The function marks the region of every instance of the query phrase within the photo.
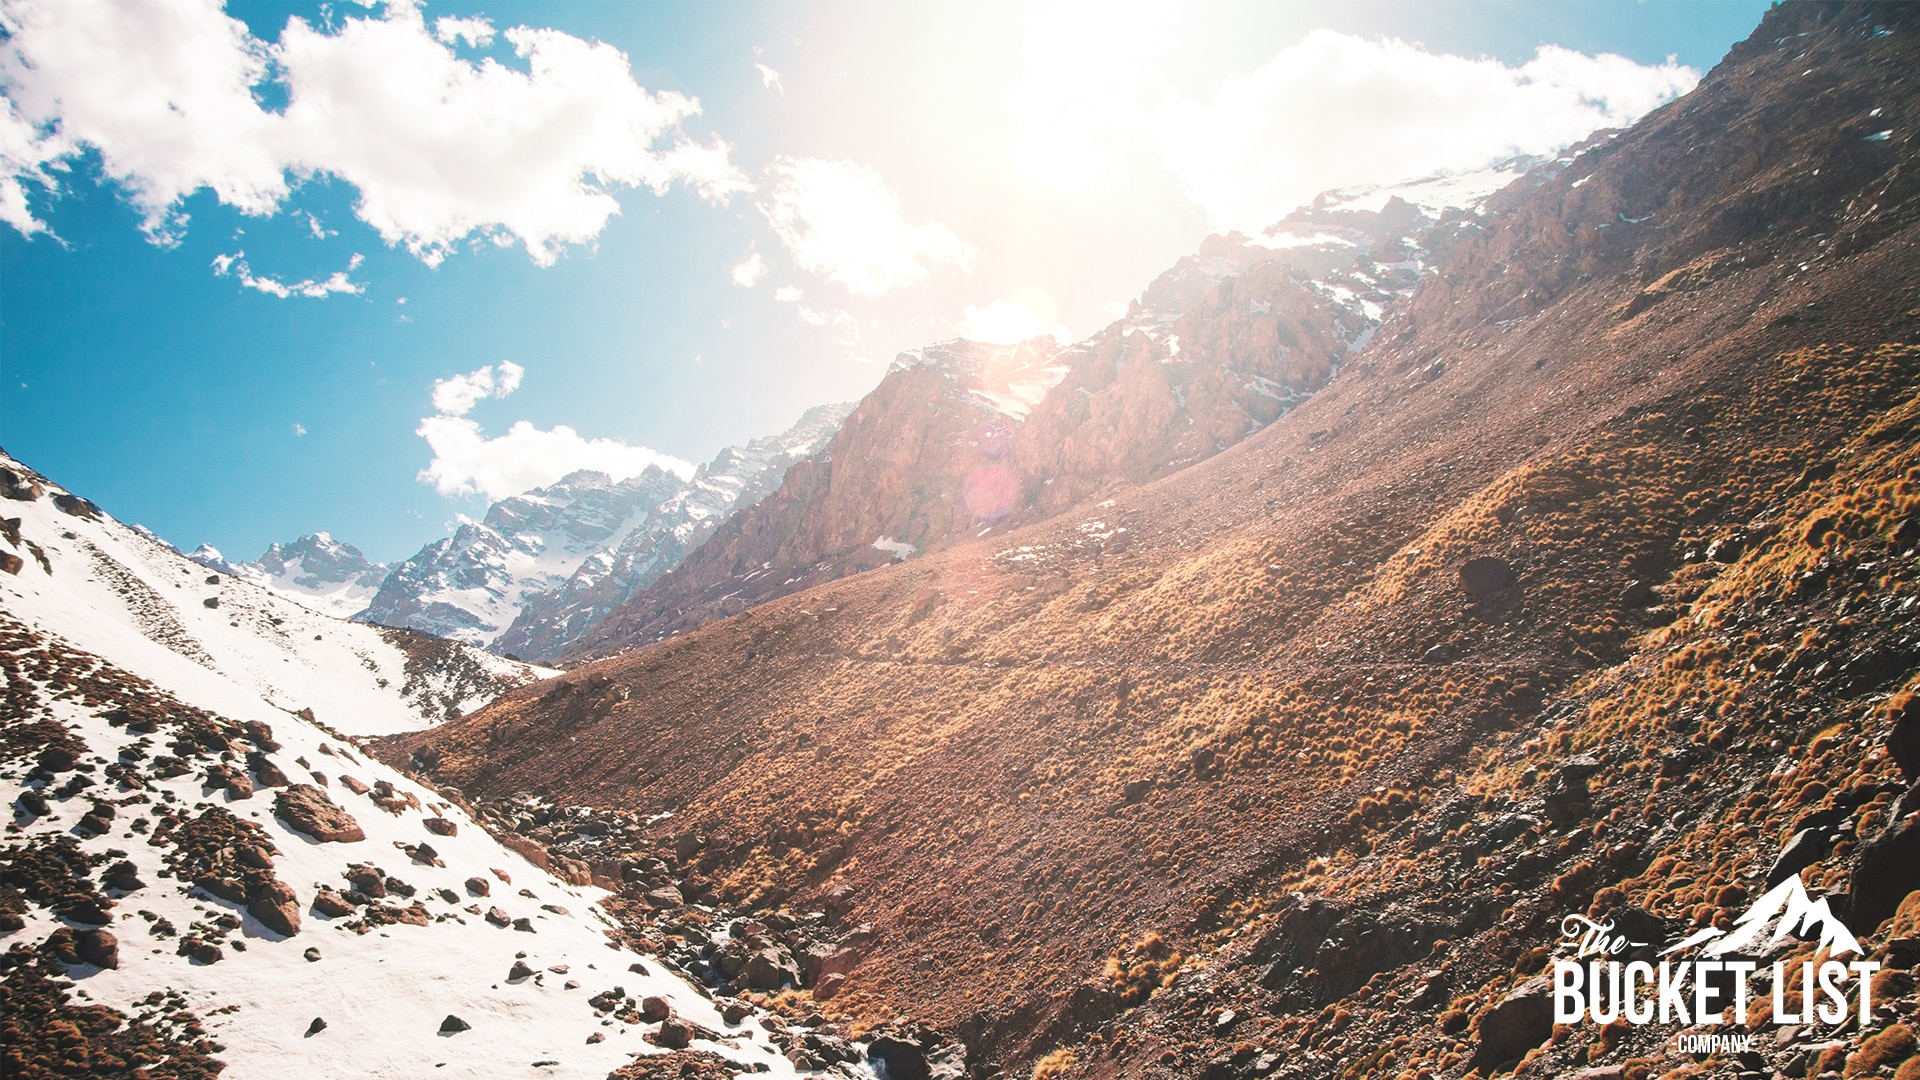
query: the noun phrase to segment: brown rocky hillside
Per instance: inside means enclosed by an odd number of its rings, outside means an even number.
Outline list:
[[[631,931],[725,993],[758,993],[856,1029],[906,1015],[963,1044],[976,1076],[1545,1076],[1881,1074],[1913,1054],[1915,933],[1920,931],[1920,794],[1920,707],[1911,704],[1920,652],[1920,307],[1919,14],[1908,4],[1780,4],[1696,91],[1515,192],[1307,403],[1221,453],[1155,480],[1156,447],[1133,485],[1040,498],[1033,522],[800,592],[523,690],[474,715],[382,749],[485,807],[497,824],[587,859],[629,891]],[[1759,1026],[1758,1060],[1674,1058],[1661,1046],[1675,1028],[1555,1028],[1508,994],[1542,969],[1567,911],[1641,920],[1665,936],[1732,919],[1770,878],[1800,872],[1885,964],[1880,1035]],[[1032,459],[1037,475],[1130,446],[1123,419]],[[752,913],[751,954],[695,944],[716,916],[678,901]],[[1219,285],[1218,311],[1253,284]]]

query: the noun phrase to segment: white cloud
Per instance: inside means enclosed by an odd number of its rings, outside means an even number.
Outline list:
[[[215,276],[235,275],[242,286],[283,299],[294,297],[321,298],[335,294],[361,295],[365,292],[366,284],[351,281],[349,275],[364,263],[364,256],[356,253],[350,260],[346,270],[335,272],[324,279],[308,279],[289,284],[269,276],[257,276],[252,273],[243,252],[217,255],[211,262]]]
[[[582,437],[575,429],[561,424],[545,431],[524,420],[515,422],[504,435],[488,437],[478,423],[464,415],[484,397],[504,398],[518,389],[526,369],[509,361],[435,381],[432,396],[436,415],[422,418],[415,433],[427,441],[434,457],[416,478],[448,497],[481,495],[493,501],[551,483],[576,470],[589,469],[606,472],[617,480],[637,475],[652,465],[691,479],[694,465],[674,457],[611,439]]]
[[[524,367],[510,361],[502,361],[497,370],[491,364],[470,372],[436,380],[432,390],[432,402],[436,412],[444,416],[464,416],[476,404],[487,397],[505,398],[519,388],[525,373]]]
[[[715,203],[751,189],[723,141],[695,142],[682,125],[700,110],[694,98],[639,87],[621,51],[552,30],[516,26],[503,32],[527,70],[457,57],[450,42],[486,43],[493,30],[482,19],[440,20],[431,33],[414,3],[390,3],[381,17],[346,17],[329,33],[294,17],[272,45],[255,38],[213,0],[0,0],[0,84],[12,109],[0,116],[0,218],[26,232],[38,226],[24,206],[23,181],[54,188],[49,171],[93,146],[156,240],[173,240],[186,223],[179,202],[202,187],[247,214],[271,215],[288,194],[290,178],[332,175],[358,188],[357,214],[386,240],[436,264],[469,235],[522,244],[538,264],[550,264],[565,245],[592,241],[619,207],[612,191],[641,186],[657,194],[680,182]],[[289,96],[283,112],[263,110],[253,91],[276,82]]]
[[[757,61],[754,66],[762,78],[763,86],[783,95],[785,93],[779,72],[765,64]]]
[[[495,35],[494,27],[487,18],[479,16],[464,18],[444,16],[434,22],[434,37],[444,44],[451,45],[462,39],[471,46],[485,47],[491,43]]]
[[[775,291],[774,298],[777,302],[786,303],[797,303],[804,298],[804,291],[795,286],[787,285],[778,287]]]
[[[799,268],[842,284],[855,295],[873,297],[925,279],[933,269],[943,266],[970,269],[975,250],[938,221],[911,226],[903,215],[899,200],[877,171],[854,162],[780,157],[767,169],[770,180],[759,206]]]
[[[1163,17],[1086,20],[1094,29],[1084,33],[1075,6],[1037,11],[1027,22],[1025,72],[1006,100],[1019,125],[1015,156],[1024,171],[1069,193],[1118,187],[1139,169],[1164,169],[1217,226],[1256,233],[1311,197],[1330,189],[1481,169],[1516,155],[1554,152],[1601,128],[1623,126],[1696,85],[1699,73],[1672,61],[1650,67],[1610,53],[1593,57],[1546,44],[1523,66],[1431,52],[1416,44],[1315,29],[1250,73],[1226,79],[1205,102],[1174,90],[1157,68],[1171,38]]]
[[[761,255],[757,252],[753,252],[744,260],[732,268],[731,279],[735,285],[744,288],[750,288],[759,282],[767,272],[767,267]]]
[[[1045,335],[1063,342],[1071,340],[1069,329],[1055,321],[1057,307],[1051,296],[1042,290],[1030,287],[1018,290],[1008,299],[996,300],[982,307],[966,306],[963,317],[954,327],[955,335],[977,342],[992,344],[1015,344]]]
[[[308,434],[308,430],[300,422],[295,422],[292,426],[292,431],[295,437],[303,437]]]

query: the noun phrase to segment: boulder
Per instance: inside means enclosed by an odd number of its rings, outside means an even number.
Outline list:
[[[378,869],[369,865],[358,865],[350,868],[342,874],[352,886],[353,890],[373,899],[385,898],[388,894],[385,878]]]
[[[1903,775],[1909,783],[1920,781],[1920,696],[1904,694],[1895,697],[1889,705],[1888,712],[1891,723],[1887,742],[1889,751]]]
[[[485,916],[486,921],[500,928],[505,928],[513,924],[513,918],[497,906],[489,909]]]
[[[247,911],[263,925],[285,938],[299,933],[301,925],[297,896],[292,888],[276,878],[263,882],[248,899]]]
[[[1820,861],[1826,857],[1831,848],[1831,836],[1825,828],[1803,828],[1793,834],[1768,871],[1765,884],[1770,888],[1796,875],[1803,869]]]
[[[750,989],[768,991],[778,990],[790,985],[797,986],[801,984],[801,974],[795,961],[789,953],[778,947],[768,947],[755,952],[749,959],[742,974]]]
[[[315,1017],[310,1023],[305,1033],[305,1037],[311,1037],[326,1029],[327,1023],[323,1018]]]
[[[665,1048],[677,1050],[686,1049],[694,1039],[714,1039],[714,1034],[686,1020],[676,1017],[671,1017],[661,1022],[659,1029],[652,1035],[652,1041]]]
[[[284,772],[266,754],[259,751],[253,751],[248,754],[249,766],[262,787],[287,787],[290,781]]]
[[[476,876],[468,878],[465,882],[465,887],[470,896],[483,897],[490,895],[490,885],[485,879]]]
[[[826,945],[814,945],[806,951],[803,963],[805,980],[808,985],[815,985],[830,975],[850,973],[859,962],[860,956],[856,950],[842,946]]]
[[[451,1035],[466,1031],[471,1029],[471,1025],[456,1015],[448,1014],[441,1023],[438,1030],[441,1035]]]
[[[672,1013],[670,1004],[665,997],[655,995],[646,997],[641,1001],[639,1010],[642,1020],[646,1022],[657,1022],[667,1019]]]
[[[815,984],[812,993],[814,999],[820,1001],[830,1000],[843,988],[848,978],[844,973],[835,972],[825,976]]]
[[[1479,1019],[1477,1043],[1470,1067],[1490,1075],[1495,1066],[1518,1058],[1545,1041],[1553,1032],[1553,1004],[1551,980],[1545,974],[1529,980],[1511,992]]]
[[[75,951],[81,961],[102,968],[118,968],[118,940],[112,932],[103,928],[80,930],[75,936]]]
[[[684,902],[683,896],[677,887],[670,886],[665,886],[647,892],[646,898],[650,905],[657,908],[670,908],[682,906]]]
[[[868,1059],[887,1080],[931,1080],[931,1071],[926,1053],[919,1044],[889,1035],[883,1035],[873,1039],[867,1049]]]
[[[1512,566],[1503,559],[1490,556],[1480,556],[1468,560],[1462,564],[1458,572],[1459,584],[1468,595],[1477,598],[1496,594],[1517,584],[1518,578]]]
[[[508,982],[517,982],[534,976],[534,970],[523,960],[517,958],[511,967],[507,978]]]
[[[1920,819],[1910,819],[1896,824],[1862,847],[1852,876],[1850,906],[1844,917],[1854,932],[1863,936],[1873,933],[1882,921],[1892,915],[1909,893],[1920,888]]]
[[[355,907],[351,902],[340,894],[330,889],[321,889],[316,893],[311,905],[312,910],[323,917],[336,918],[351,915]]]
[[[445,818],[436,816],[427,818],[423,822],[424,827],[433,834],[448,837],[457,835],[457,824]]]
[[[336,804],[317,785],[293,784],[277,792],[275,800],[275,813],[292,827],[322,842],[357,842],[365,839],[365,834],[354,818]]]

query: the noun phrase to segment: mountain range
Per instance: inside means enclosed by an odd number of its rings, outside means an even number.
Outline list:
[[[1216,236],[1149,285],[1124,317],[1080,343],[943,341],[903,354],[866,398],[766,454],[727,512],[673,518],[669,478],[573,475],[424,550],[392,608],[468,641],[329,618],[242,577],[212,574],[15,460],[0,462],[0,649],[9,703],[0,775],[18,794],[0,865],[6,1068],[24,1075],[311,1071],[321,1075],[724,1077],[745,1073],[1034,1080],[1729,1076],[1920,1075],[1920,505],[1919,13],[1910,4],[1783,2],[1687,96],[1550,159],[1509,162],[1470,200],[1459,177],[1325,196],[1259,236]],[[1753,975],[1748,1050],[1698,1059],[1673,1053],[1677,1023],[1556,1026],[1549,966],[1569,912],[1612,924],[1632,942],[1755,938],[1763,921],[1842,927],[1881,968],[1867,1022],[1773,1025],[1770,973]],[[1787,934],[1766,946],[1792,968],[1823,947]],[[563,659],[563,672],[514,663],[479,646]]]

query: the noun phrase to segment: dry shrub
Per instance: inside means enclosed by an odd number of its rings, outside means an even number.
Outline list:
[[[1051,1052],[1036,1062],[1032,1075],[1032,1080],[1048,1080],[1065,1075],[1079,1061],[1072,1049],[1060,1048]]]
[[[1865,1039],[1859,1049],[1847,1059],[1844,1076],[1851,1077],[1874,1075],[1882,1065],[1889,1065],[1907,1058],[1913,1053],[1916,1043],[1915,1033],[1905,1023],[1896,1023]]]

